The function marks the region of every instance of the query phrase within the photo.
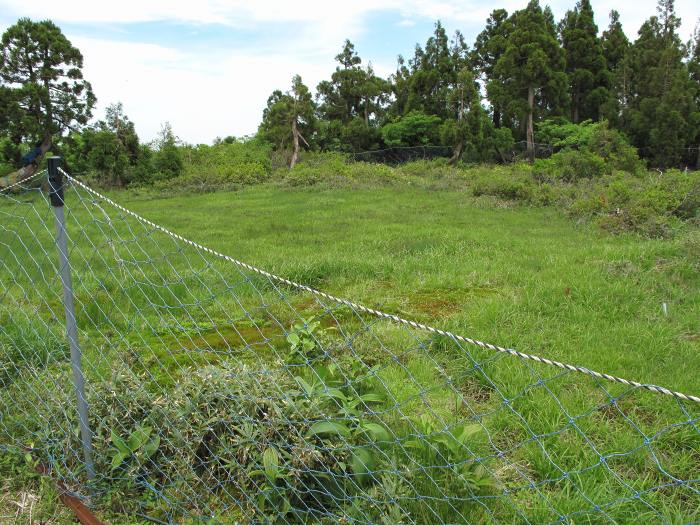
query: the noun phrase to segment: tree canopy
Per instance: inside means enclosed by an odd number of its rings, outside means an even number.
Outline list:
[[[0,79],[3,85],[4,102],[0,109],[3,113],[0,120],[15,140],[34,140],[63,135],[68,130],[74,130],[86,125],[91,117],[96,100],[90,85],[82,76],[83,58],[79,50],[73,46],[58,27],[51,21],[36,22],[24,17],[5,31],[1,39],[2,49],[0,56]]]

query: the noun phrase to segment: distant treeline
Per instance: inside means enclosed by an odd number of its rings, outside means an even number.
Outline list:
[[[182,144],[167,123],[157,140],[144,145],[120,103],[109,106],[104,120],[89,125],[96,99],[90,84],[82,76],[82,56],[53,22],[22,19],[3,33],[0,60],[0,170],[5,173],[35,160],[25,152],[50,143],[52,152],[62,154],[74,172],[90,172],[108,184],[148,183],[178,177],[196,162],[218,166],[229,155],[222,146],[246,143],[246,148],[235,147],[236,159],[243,157],[245,177],[257,178],[261,170],[269,170],[269,162],[294,166],[302,150],[353,153],[405,147],[435,147],[453,162],[503,162],[513,160],[514,151],[532,161],[540,150],[553,151],[550,146],[579,147],[570,141],[596,130],[596,136],[631,144],[649,167],[700,167],[700,28],[685,44],[677,33],[680,25],[672,0],[659,0],[656,14],[643,23],[633,43],[627,39],[616,11],[611,11],[609,26],[599,34],[589,0],[581,0],[557,23],[550,8],[533,1],[514,13],[496,8],[471,46],[458,30],[451,39],[438,21],[432,35],[407,59],[399,55],[396,72],[384,79],[375,73],[370,62],[364,62],[348,39],[336,57],[338,64],[330,79],[318,83],[315,96],[296,74],[288,91],[275,90],[269,98],[255,137],[218,139],[213,146]],[[605,146],[597,145],[594,154],[600,156]],[[381,161],[381,154],[366,157]]]
[[[557,23],[549,6],[543,8],[534,0],[523,9],[510,14],[502,8],[493,11],[471,47],[459,31],[450,39],[440,21],[424,46],[417,45],[412,58],[399,57],[396,72],[387,79],[376,76],[370,63],[365,66],[349,40],[336,57],[338,65],[330,79],[320,82],[314,99],[298,75],[294,77],[290,91],[272,92],[258,133],[279,149],[305,148],[357,152],[396,146],[432,145],[452,147],[454,160],[500,161],[516,141],[525,141],[529,156],[534,158],[538,122],[548,121],[559,124],[606,120],[611,128],[623,132],[651,166],[698,166],[700,139],[700,30],[696,29],[690,42],[683,43],[677,32],[681,20],[676,16],[673,0],[660,0],[655,14],[642,25],[634,42],[628,41],[616,11],[610,13],[610,24],[600,35],[589,0],[581,0]]]

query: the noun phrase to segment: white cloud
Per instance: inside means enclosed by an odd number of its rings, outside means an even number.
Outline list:
[[[72,42],[83,51],[84,59],[84,76],[93,83],[93,88],[99,99],[98,117],[107,104],[122,101],[126,112],[135,123],[139,134],[146,140],[153,138],[164,121],[170,121],[177,135],[189,142],[210,142],[217,136],[250,134],[255,131],[268,96],[274,88],[288,88],[293,74],[299,73],[308,85],[314,86],[329,72],[331,57],[326,65],[303,62],[291,55],[268,56],[233,52],[224,57],[220,53],[215,57],[184,53],[161,46],[73,37]]]
[[[285,24],[285,35],[265,42],[258,38],[243,48],[224,44],[213,50],[179,50],[159,45],[83,37],[76,29],[68,35],[85,57],[85,77],[92,82],[99,100],[98,117],[106,104],[121,100],[144,139],[153,139],[163,121],[169,120],[181,138],[191,142],[210,142],[215,136],[248,134],[255,131],[268,95],[275,89],[287,89],[293,74],[298,73],[312,89],[334,69],[333,59],[344,38],[351,38],[362,51],[363,59],[372,61],[378,73],[386,75],[395,69],[394,63],[376,63],[371,50],[362,48],[362,37],[366,29],[365,22],[372,13],[391,11],[395,13],[397,22],[382,29],[392,42],[392,31],[402,31],[421,21],[441,19],[450,29],[463,28],[468,41],[473,41],[475,28],[481,29],[491,10],[500,6],[511,12],[524,6],[527,0],[501,0],[491,4],[476,0],[358,0],[351,2],[311,0],[270,0],[266,1],[234,0],[126,0],[96,3],[92,0],[0,0],[0,10],[5,23],[11,17],[29,16],[38,19],[50,18],[61,24],[80,26],[107,24],[113,31],[120,24],[143,22],[177,22],[195,25],[193,29],[205,36],[210,24],[250,28],[270,23]],[[614,8],[618,9],[629,37],[633,39],[642,22],[655,13],[656,0],[644,0],[622,6],[613,0],[592,0],[600,30],[607,26],[607,13]],[[684,39],[689,36],[698,15],[696,0],[676,0],[676,9],[684,21],[681,33]],[[557,0],[550,3],[558,20],[575,0]],[[396,54],[412,52],[413,41],[408,48],[391,50]]]

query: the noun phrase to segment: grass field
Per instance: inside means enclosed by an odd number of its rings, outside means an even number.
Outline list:
[[[224,366],[232,348],[240,365],[277,367],[289,326],[301,317],[316,315],[331,337],[344,338],[350,359],[377,367],[372,376],[390,402],[379,420],[402,444],[419,416],[431,417],[430,425],[448,429],[464,421],[478,422],[486,432],[469,444],[474,457],[483,458],[493,484],[471,500],[447,481],[423,485],[414,474],[411,495],[396,490],[405,515],[382,514],[387,523],[561,522],[572,523],[690,522],[700,519],[698,407],[617,385],[473,349],[348,312],[289,289],[280,290],[253,276],[241,277],[230,263],[212,259],[125,221],[108,204],[97,210],[81,192],[69,192],[70,228],[77,247],[71,255],[77,276],[79,320],[84,338],[98,341],[85,344],[89,386],[104,380],[118,361],[144,373],[160,394],[206,365]],[[372,307],[478,339],[584,367],[697,395],[700,387],[700,235],[690,227],[671,241],[609,235],[586,225],[576,225],[556,209],[523,207],[490,198],[475,198],[457,190],[433,191],[399,185],[378,188],[294,189],[260,185],[235,192],[170,197],[121,191],[110,195],[121,204],[186,237],[277,274]],[[15,253],[51,250],[50,231],[38,228],[42,221],[52,226],[48,208],[0,201],[5,231],[35,233],[23,247],[14,236],[6,245]],[[47,311],[61,312],[58,292],[27,291],[19,277],[2,282],[11,300],[0,311],[2,322],[31,320],[33,299],[43,298],[47,332],[57,331]],[[8,381],[7,396],[17,396],[27,384],[36,386],[61,367],[44,356],[32,374]],[[33,429],[19,414],[0,421],[0,445],[11,428]],[[439,461],[408,454],[384,452],[407,465]],[[52,284],[41,276],[48,263],[40,260],[26,279]],[[5,275],[19,275],[20,262],[3,256]],[[111,447],[97,438],[97,452]],[[15,430],[19,442],[32,434]],[[228,522],[246,519],[233,512]],[[21,401],[12,410],[29,410]],[[430,500],[447,494],[446,503]],[[12,405],[0,396],[0,408]],[[21,215],[27,222],[9,223]],[[149,503],[151,512],[163,503]]]
[[[684,368],[700,367],[700,273],[696,233],[671,241],[648,240],[633,236],[611,236],[588,227],[577,227],[555,210],[514,207],[496,201],[475,199],[458,192],[433,192],[403,188],[378,188],[362,190],[283,190],[256,187],[239,192],[186,197],[147,199],[118,194],[117,200],[146,217],[204,245],[289,278],[370,305],[494,343],[611,373],[693,392],[700,392],[700,376],[678,372]],[[662,303],[667,302],[669,315],[663,316]]]

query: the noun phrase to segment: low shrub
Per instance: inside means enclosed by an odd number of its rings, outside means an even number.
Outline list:
[[[632,232],[652,237],[669,237],[680,225],[682,220],[692,219],[700,214],[700,173],[685,173],[675,170],[660,174],[653,171],[641,176],[620,172],[602,178],[594,183],[575,187],[574,197],[565,207],[569,215],[579,218],[595,219],[596,223],[604,229],[613,233]]]
[[[493,170],[491,174],[485,173],[476,173],[471,183],[473,196],[479,196],[486,195],[493,196],[508,200],[515,200],[529,202],[532,200],[536,192],[536,185],[531,176],[525,172],[521,172],[512,170]]]
[[[196,499],[204,493],[218,494],[216,504],[222,508],[247,502],[242,493],[251,495],[242,511],[247,515],[261,514],[271,523],[304,523],[327,515],[341,514],[353,505],[353,495],[376,481],[369,473],[376,469],[384,456],[380,451],[389,443],[389,429],[372,415],[373,408],[384,403],[384,397],[372,388],[366,368],[342,368],[329,363],[283,370],[255,369],[235,362],[205,367],[181,377],[164,402],[160,388],[125,366],[114,371],[111,380],[95,384],[88,391],[96,468],[104,480],[101,503],[114,512],[165,517],[166,513],[196,513],[208,503]],[[66,456],[63,451],[80,449],[76,434],[31,428],[32,436],[48,457],[63,458],[57,468],[81,471],[79,454]],[[44,407],[50,413],[59,407]],[[57,404],[66,396],[56,396]],[[179,508],[173,508],[173,501],[179,502]]]
[[[326,153],[306,153],[295,167],[291,169],[283,169],[278,172],[283,181],[292,186],[310,186],[322,183],[333,185],[344,185],[358,183],[381,184],[396,180],[397,175],[394,169],[386,165],[361,162],[350,162],[347,155],[339,152],[330,152]]]
[[[606,164],[605,160],[596,154],[585,150],[577,150],[567,149],[554,154],[549,159],[538,159],[534,164],[532,170],[533,174],[538,180],[550,182],[560,180],[569,182],[583,178],[588,179],[597,178],[609,173],[612,169],[610,165]]]
[[[232,188],[264,182],[269,178],[272,172],[271,148],[264,143],[257,141],[222,141],[212,146],[204,145],[181,147],[181,157],[183,161],[183,174],[176,178],[159,177],[157,174],[150,177],[149,181],[158,189],[165,189],[170,190],[182,188],[192,191],[211,191],[224,188]]]

